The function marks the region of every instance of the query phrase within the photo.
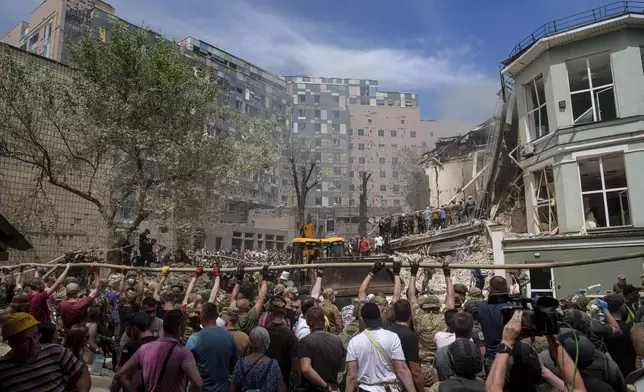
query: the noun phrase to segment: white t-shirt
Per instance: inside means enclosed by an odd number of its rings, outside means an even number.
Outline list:
[[[386,388],[372,384],[391,383],[397,383],[397,378],[394,370],[382,355],[378,349],[364,333],[371,333],[389,355],[393,361],[398,360],[404,361],[405,357],[402,349],[401,342],[397,334],[384,329],[367,330],[351,339],[347,348],[346,362],[357,361],[358,365],[357,379],[357,383],[360,388],[373,392],[384,392]]]
[[[449,332],[441,331],[436,333],[434,338],[437,349],[442,347],[447,346],[455,341],[455,334]]]
[[[305,319],[302,317],[300,317],[297,322],[295,329],[295,334],[298,340],[300,340],[306,336],[310,335],[310,328],[307,323]]]
[[[382,237],[378,236],[379,237],[375,237],[375,245],[377,246],[381,246],[383,245],[383,241]]]

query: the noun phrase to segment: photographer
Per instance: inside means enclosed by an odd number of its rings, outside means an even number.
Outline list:
[[[501,342],[499,346],[486,383],[486,391],[491,392],[514,391],[536,391],[538,380],[534,380],[536,372],[529,369],[541,365],[537,358],[534,362],[530,350],[535,351],[529,346],[520,342],[521,337],[523,312],[517,311],[503,329]],[[575,364],[559,342],[554,336],[547,336],[550,353],[558,368],[562,370],[564,379],[560,386],[565,391],[567,386],[573,386],[573,391],[586,391],[581,375],[575,369]],[[513,360],[512,368],[508,372],[511,356]],[[509,382],[506,387],[506,376]]]
[[[506,279],[500,276],[494,276],[490,281],[490,285],[489,289],[490,293],[489,297],[487,301],[481,301],[478,311],[478,319],[480,322],[485,341],[485,349],[486,371],[489,371],[495,358],[497,347],[501,341],[503,330],[503,318],[501,309],[513,306],[512,304],[507,302],[502,303],[488,304],[494,296],[508,293],[508,288]]]

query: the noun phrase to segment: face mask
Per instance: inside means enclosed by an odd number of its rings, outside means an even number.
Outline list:
[[[178,290],[177,292],[174,292],[175,296],[177,299],[180,298],[181,294]]]

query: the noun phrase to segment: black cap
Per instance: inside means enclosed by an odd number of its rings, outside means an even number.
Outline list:
[[[380,311],[378,307],[375,303],[365,303],[362,307],[361,312],[361,316],[364,323],[368,328],[377,328],[382,326],[381,316]]]
[[[480,373],[482,370],[483,363],[480,350],[477,344],[472,341],[463,339],[458,339],[448,346],[448,353],[449,365],[452,371],[458,376],[468,378],[474,378],[476,374]]]
[[[143,312],[138,312],[133,314],[130,320],[130,325],[142,331],[148,330],[151,322],[150,317],[147,313]]]
[[[566,328],[561,328],[559,335],[559,340],[568,354],[574,359],[578,353],[578,362],[580,370],[593,363],[595,349],[592,343],[588,338],[588,337],[578,331],[573,332],[573,330]]]
[[[542,375],[541,362],[537,352],[531,345],[523,342],[519,342],[513,347],[512,354],[513,364],[509,371],[508,383],[517,386],[531,386],[536,385],[540,382]]]

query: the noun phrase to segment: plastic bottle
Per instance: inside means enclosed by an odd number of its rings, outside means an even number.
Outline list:
[[[94,360],[93,364],[92,364],[89,372],[91,375],[100,376],[101,374],[102,369],[104,366],[105,361],[105,357],[104,356],[99,354],[95,354]]]

